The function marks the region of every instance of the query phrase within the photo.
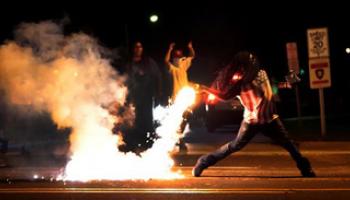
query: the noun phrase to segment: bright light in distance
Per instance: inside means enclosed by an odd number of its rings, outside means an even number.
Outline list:
[[[151,15],[150,17],[150,21],[153,23],[157,22],[158,20],[158,16],[156,15]]]
[[[347,54],[350,54],[350,48],[346,48],[345,50]]]

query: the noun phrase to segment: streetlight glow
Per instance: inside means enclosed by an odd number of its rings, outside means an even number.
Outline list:
[[[350,48],[346,48],[345,50],[347,54],[350,54]]]
[[[158,16],[156,15],[151,15],[150,17],[150,21],[153,23],[157,22],[158,20]]]

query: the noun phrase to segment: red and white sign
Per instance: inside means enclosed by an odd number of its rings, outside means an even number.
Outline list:
[[[289,70],[293,70],[296,74],[299,74],[299,63],[298,59],[297,44],[295,42],[291,42],[286,44],[287,54],[288,64]]]
[[[310,86],[312,89],[325,88],[329,87],[331,86],[331,82],[330,63],[329,58],[319,58],[317,59],[311,59],[309,60]]]

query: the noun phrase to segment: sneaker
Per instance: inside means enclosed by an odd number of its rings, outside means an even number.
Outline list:
[[[303,177],[309,177],[307,178],[315,177],[316,177],[316,176],[315,172],[311,169],[307,169],[309,170],[301,170],[301,173]]]
[[[200,177],[202,173],[207,167],[202,164],[199,162],[197,162],[197,163],[192,170],[192,175],[195,177]]]
[[[299,167],[300,172],[303,177],[316,177],[316,175],[314,171],[313,171],[310,163],[308,159],[304,157],[303,157],[299,163],[297,165],[298,169]]]
[[[196,177],[200,177],[204,169],[203,167],[199,166],[195,166],[192,170],[192,176]]]
[[[179,152],[185,153],[188,152],[188,148],[185,142],[181,139],[177,144],[179,147]]]

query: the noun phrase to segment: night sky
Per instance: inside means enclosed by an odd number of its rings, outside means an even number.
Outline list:
[[[44,20],[53,20],[58,22],[67,16],[70,22],[65,26],[65,33],[78,32],[82,31],[96,37],[102,45],[112,49],[123,47],[135,40],[143,41],[146,53],[158,61],[161,68],[163,57],[171,40],[185,48],[188,41],[192,40],[198,56],[189,72],[189,76],[192,81],[208,84],[214,77],[214,72],[230,60],[235,53],[240,50],[250,50],[255,52],[270,75],[281,81],[288,70],[285,45],[286,42],[297,42],[300,65],[306,72],[300,85],[304,112],[308,114],[318,114],[318,91],[309,89],[308,70],[308,62],[306,40],[306,28],[328,27],[331,58],[332,88],[326,90],[326,110],[350,111],[349,107],[344,104],[350,100],[347,93],[350,88],[350,81],[348,77],[350,72],[350,55],[345,53],[345,48],[350,46],[350,13],[346,5],[336,4],[331,1],[324,3],[309,1],[308,4],[294,1],[282,1],[274,6],[252,1],[238,2],[231,1],[195,1],[191,3],[184,1],[128,1],[118,5],[118,0],[114,5],[108,1],[94,1],[90,3],[72,3],[68,1],[51,1],[43,4],[14,2],[7,6],[3,5],[0,14],[0,38],[2,42],[13,37],[12,32],[17,25],[22,22],[38,22]],[[282,101],[286,105],[291,104],[294,108],[294,91],[281,91]],[[149,17],[152,13],[159,15],[159,21],[153,24],[149,22]]]

